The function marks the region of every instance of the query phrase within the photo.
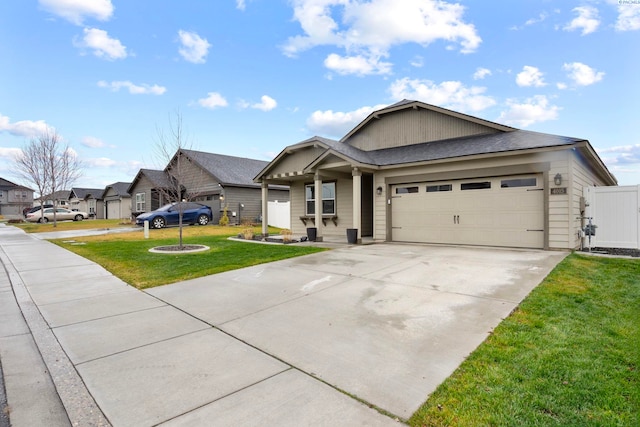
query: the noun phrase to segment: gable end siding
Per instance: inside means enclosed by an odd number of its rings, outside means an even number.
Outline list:
[[[499,132],[489,127],[429,110],[419,109],[411,109],[382,115],[380,119],[372,121],[345,142],[364,151],[369,151],[387,148],[411,145],[421,143],[454,138]]]

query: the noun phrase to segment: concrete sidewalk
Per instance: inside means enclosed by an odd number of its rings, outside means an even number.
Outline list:
[[[368,425],[379,426],[396,425],[408,417],[513,308],[547,275],[566,253],[437,246],[384,244],[344,247],[331,251],[252,267],[142,291],[131,288],[99,266],[50,243],[33,238],[12,227],[0,227],[0,257],[8,273],[0,276],[0,354],[13,426],[50,425],[189,425],[243,426]]]

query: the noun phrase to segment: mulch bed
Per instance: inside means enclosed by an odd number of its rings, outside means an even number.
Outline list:
[[[592,247],[591,250],[592,253],[596,253],[613,255],[624,256],[636,257],[640,257],[640,250],[638,249],[611,248]],[[589,252],[589,248],[585,248],[581,251],[585,252]]]

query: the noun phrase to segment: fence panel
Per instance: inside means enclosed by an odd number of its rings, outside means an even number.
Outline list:
[[[268,201],[268,225],[276,227],[290,229],[290,202]]]
[[[597,225],[596,234],[591,240],[591,246],[596,247],[640,249],[640,185],[636,186],[596,187],[585,187],[584,196],[588,205],[586,209],[586,217],[593,217],[593,223]]]

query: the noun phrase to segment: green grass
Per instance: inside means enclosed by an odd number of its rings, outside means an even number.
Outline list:
[[[175,255],[149,253],[149,249],[158,246],[177,244],[178,228],[172,228],[157,230],[150,230],[150,239],[145,239],[141,231],[114,234],[103,236],[89,236],[80,238],[51,240],[52,242],[99,264],[124,281],[140,289],[147,288],[278,260],[314,253],[323,250],[319,248],[292,244],[286,245],[267,245],[245,242],[229,241],[227,237],[236,235],[245,227],[194,226],[183,228],[184,244],[201,244],[209,246],[211,250],[205,252]]]
[[[640,316],[640,260],[633,260],[589,257],[574,254],[566,258],[492,334],[430,397],[408,422],[413,426],[640,426]]]

